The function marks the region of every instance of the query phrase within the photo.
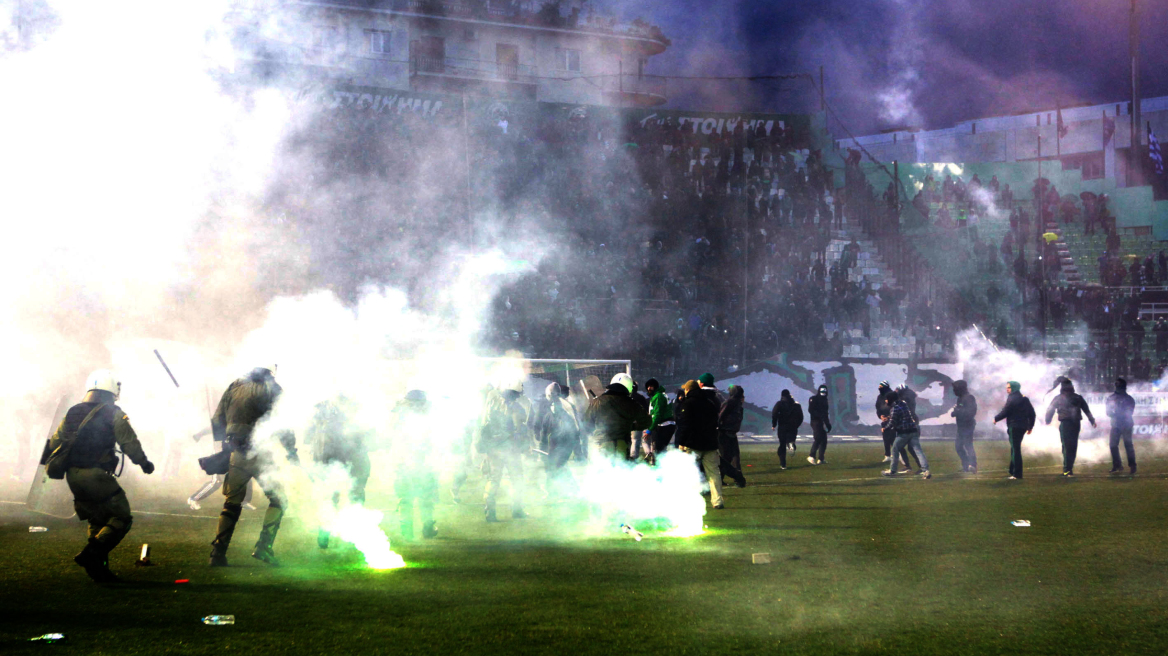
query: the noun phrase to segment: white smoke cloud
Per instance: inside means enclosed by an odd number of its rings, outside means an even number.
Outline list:
[[[317,404],[345,394],[358,408],[351,427],[377,433],[377,446],[398,454],[405,439],[429,443],[441,476],[450,475],[452,449],[478,417],[478,388],[522,372],[521,362],[476,360],[478,336],[497,290],[537,264],[556,240],[539,217],[475,215],[474,239],[452,237],[468,229],[464,218],[443,215],[439,187],[427,187],[423,177],[451,161],[438,145],[417,176],[389,181],[376,174],[340,175],[320,155],[330,144],[309,129],[316,113],[277,87],[239,85],[230,77],[239,58],[228,39],[242,7],[255,25],[289,43],[304,42],[309,28],[292,20],[275,21],[263,2],[162,3],[131,0],[109,3],[56,0],[40,4],[35,33],[1,37],[10,46],[0,58],[0,87],[13,102],[0,105],[0,178],[6,181],[0,213],[11,218],[7,238],[0,241],[0,272],[10,283],[0,290],[0,323],[8,347],[0,357],[7,374],[0,386],[0,431],[16,437],[15,459],[35,458],[57,399],[79,400],[84,374],[99,367],[115,367],[124,384],[122,402],[159,472],[148,478],[131,469],[125,481],[135,494],[165,494],[181,500],[202,476],[193,472],[194,457],[210,452],[209,438],[193,443],[228,383],[254,367],[276,364],[285,394],[257,439],[284,428],[303,436]],[[689,534],[699,531],[704,505],[695,488],[696,470],[665,457],[661,469],[629,468],[585,477],[586,500],[602,509],[584,527],[616,531],[613,517],[666,518]],[[331,500],[351,482],[307,454],[298,468],[273,447],[269,482],[279,481],[302,525],[333,527],[343,539],[360,543],[371,566],[393,562],[377,511]],[[346,224],[346,211],[378,191],[383,196],[422,186],[416,216],[432,216],[442,230],[403,221],[391,238],[371,240],[363,226]],[[431,397],[433,421],[424,429],[392,430],[391,407],[408,389],[424,389]],[[152,353],[162,353],[181,386],[175,388]],[[602,490],[626,489],[632,497],[590,499]],[[354,294],[334,291],[336,277]],[[385,487],[388,470],[370,484]],[[337,216],[317,210],[340,206]],[[272,195],[284,201],[273,211]]]

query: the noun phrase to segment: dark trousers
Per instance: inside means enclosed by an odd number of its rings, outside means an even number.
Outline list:
[[[1081,421],[1067,420],[1065,421],[1060,421],[1059,430],[1062,444],[1063,462],[1063,472],[1073,472],[1074,465],[1077,453],[1077,449],[1081,425]]]
[[[894,431],[884,428],[882,431],[882,441],[883,439],[885,457],[891,456],[891,449],[896,437]]]
[[[676,429],[676,424],[668,424],[670,425],[659,426],[653,429],[650,433],[650,437],[653,447],[653,452],[657,454],[664,452],[668,447]]]
[[[1023,478],[1023,460],[1021,447],[1026,431],[1024,427],[1008,427],[1007,431],[1010,444],[1010,453],[1009,474],[1019,479]]]
[[[1118,447],[1121,440],[1123,441],[1129,468],[1134,470],[1136,466],[1136,461],[1132,438],[1133,430],[1131,427],[1124,429],[1117,428],[1113,426],[1110,433],[1110,440],[1109,444],[1113,465],[1113,469],[1122,469],[1122,462]]]
[[[745,480],[740,468],[740,449],[736,432],[719,430],[718,437],[720,460],[720,473],[724,476],[731,476],[737,483]]]
[[[966,428],[958,427],[955,443],[955,449],[961,461],[963,471],[977,468],[977,460],[976,453],[973,446],[973,439],[974,427],[971,426]]]
[[[823,460],[826,449],[828,435],[824,422],[816,420],[810,422],[813,432],[813,443],[811,448],[810,457],[814,458],[817,460]]]
[[[788,432],[780,430],[777,434],[779,441],[778,455],[780,460],[780,464],[783,468],[787,466],[787,452],[790,444],[796,441],[797,435],[794,431]]]

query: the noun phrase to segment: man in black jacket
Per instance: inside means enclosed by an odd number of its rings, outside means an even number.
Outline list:
[[[781,469],[785,470],[787,465],[786,458],[789,444],[793,446],[797,437],[797,431],[804,421],[804,414],[802,408],[793,398],[788,390],[784,389],[781,393],[781,397],[772,410],[772,427],[776,432],[779,443],[778,453]]]
[[[963,380],[953,382],[953,390],[956,397],[955,405],[951,413],[952,417],[956,418],[957,430],[957,436],[955,442],[955,449],[961,461],[963,472],[977,473],[977,459],[973,444],[973,436],[976,423],[977,405],[976,398],[969,392],[967,382]]]
[[[828,389],[826,385],[820,385],[816,395],[810,398],[808,408],[813,435],[813,442],[808,460],[809,464],[818,465],[823,464],[827,441],[827,435],[832,429],[830,418],[830,407],[828,399]]]
[[[1032,431],[1036,418],[1035,412],[1028,398],[1020,394],[1020,384],[1016,381],[1009,381],[1006,387],[1008,395],[1006,403],[994,419],[994,424],[1004,419],[1007,423],[1007,430],[1011,451],[1008,480],[1022,479],[1023,464],[1021,446],[1024,436]]]
[[[719,471],[718,436],[718,417],[719,407],[711,400],[710,396],[702,392],[697,381],[690,380],[684,384],[675,411],[675,418],[677,425],[674,439],[680,451],[694,454],[698,464],[708,481],[710,490],[710,500],[714,509],[724,509],[721,478]]]
[[[718,419],[718,438],[720,454],[720,474],[730,476],[739,488],[746,487],[746,480],[741,470],[740,457],[740,450],[737,434],[741,427],[744,410],[744,389],[737,385],[732,385],[729,389],[729,396],[720,409]]]
[[[1123,377],[1115,379],[1115,393],[1106,399],[1106,413],[1111,423],[1109,445],[1113,463],[1112,474],[1122,472],[1122,462],[1118,448],[1119,442],[1123,441],[1131,475],[1136,475],[1136,462],[1132,438],[1134,421],[1133,417],[1135,406],[1135,400],[1126,392],[1127,382]]]
[[[882,462],[886,463],[891,461],[891,451],[892,445],[895,439],[895,432],[890,428],[883,425],[884,420],[891,416],[891,406],[888,400],[888,396],[892,391],[892,389],[887,381],[882,381],[878,387],[878,394],[875,404],[875,410],[878,417],[882,423],[882,437],[884,445],[885,456]]]
[[[1097,425],[1085,399],[1075,392],[1073,384],[1069,379],[1063,379],[1060,385],[1060,393],[1048,407],[1045,418],[1048,426],[1057,410],[1060,423],[1059,429],[1063,454],[1063,476],[1074,477],[1073,470],[1076,456],[1082,416],[1086,415],[1093,428]]]

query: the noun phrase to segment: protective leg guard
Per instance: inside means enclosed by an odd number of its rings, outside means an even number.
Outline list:
[[[227,566],[226,554],[242,510],[242,505],[226,502],[220,516],[216,538],[211,544],[213,548],[210,557],[210,566]]]
[[[263,526],[251,557],[273,566],[279,566],[280,562],[275,556],[272,546],[277,535],[284,512],[281,500],[275,497],[270,497],[270,504],[265,514]]]

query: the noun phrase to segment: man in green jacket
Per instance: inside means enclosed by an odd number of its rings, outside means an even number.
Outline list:
[[[97,582],[111,582],[119,580],[108,568],[108,555],[122,540],[132,527],[132,516],[127,497],[113,473],[118,465],[115,445],[148,475],[156,468],[146,457],[126,414],[115,404],[120,395],[121,383],[109,370],[98,370],[89,375],[87,392],[81,403],[70,408],[50,440],[49,447],[50,454],[64,444],[72,443],[65,479],[74,497],[74,507],[79,519],[89,523],[87,546],[73,559]]]
[[[663,453],[668,447],[676,429],[672,405],[662,390],[659,381],[654,378],[650,378],[645,382],[646,391],[649,396],[649,403],[650,427],[646,430],[647,460],[650,465],[655,465],[657,454]]]

